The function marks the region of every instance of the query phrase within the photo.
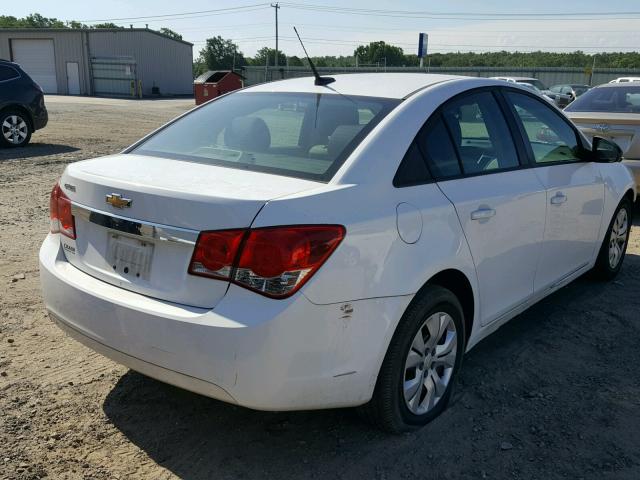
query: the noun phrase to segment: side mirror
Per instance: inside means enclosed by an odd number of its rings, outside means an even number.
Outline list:
[[[601,163],[612,163],[621,161],[623,152],[619,146],[614,142],[601,137],[594,136],[592,143],[592,155],[593,161]]]

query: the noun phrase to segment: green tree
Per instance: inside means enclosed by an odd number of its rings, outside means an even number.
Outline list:
[[[252,65],[263,66],[268,60],[268,65],[272,66],[275,65],[275,54],[276,50],[268,47],[264,47],[258,50],[252,61]],[[286,64],[286,55],[282,51],[278,50],[278,63],[281,68]]]
[[[67,26],[72,29],[84,29],[89,28],[88,26],[77,21],[70,21]]]
[[[0,16],[0,28],[65,28],[66,26],[64,22],[55,18],[50,18],[44,17],[37,13],[35,13],[23,18],[18,18],[11,16],[6,16],[4,15]]]
[[[220,35],[206,40],[206,45],[200,52],[198,61],[205,65],[208,70],[226,70],[234,68],[238,68],[245,65],[246,61],[241,51],[239,51],[238,46],[230,40],[224,39]]]
[[[379,41],[377,42],[372,42],[367,45],[362,45],[357,47],[354,52],[354,56],[357,56],[360,64],[384,64],[386,58],[386,66],[401,66],[406,62],[402,48],[387,44],[383,41]]]
[[[306,65],[306,61],[304,61],[298,57],[296,56],[291,56],[287,58],[288,62],[288,65],[294,67],[304,66]]]
[[[105,23],[101,23],[92,25],[90,28],[97,29],[123,29],[124,27],[118,25],[111,22],[107,22]]]
[[[174,31],[168,28],[162,27],[164,28],[160,28],[159,32],[165,35],[178,40],[182,40],[183,39],[182,35],[181,35]]]
[[[34,13],[29,15],[23,19],[26,27],[39,28],[65,28],[66,26],[63,21],[59,20],[55,18],[50,18],[44,17],[38,13]]]

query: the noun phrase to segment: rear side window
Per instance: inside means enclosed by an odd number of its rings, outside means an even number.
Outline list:
[[[439,114],[433,121],[428,122],[425,128],[418,137],[418,145],[420,149],[424,154],[433,177],[437,179],[444,179],[459,176],[461,173],[460,166],[456,152],[451,142],[450,137],[442,119]]]
[[[393,185],[396,187],[402,187],[418,185],[426,183],[430,181],[431,177],[416,143],[416,141],[414,141],[408,150],[399,167],[393,180]]]
[[[527,95],[509,91],[506,95],[509,102],[513,105],[517,117],[521,122],[532,150],[535,163],[549,163],[579,160],[579,148],[576,134],[569,124],[553,111],[552,107]]]
[[[4,81],[11,80],[17,78],[20,76],[18,72],[12,67],[4,65],[0,65],[0,81]]]
[[[328,182],[346,158],[366,136],[401,100],[394,99],[328,94],[258,92],[240,92],[223,97],[193,111],[160,131],[131,151],[137,154],[165,157],[238,169],[263,172]]]
[[[442,111],[442,115],[445,121],[459,156],[464,174],[475,174],[515,168],[519,166],[518,156],[511,133],[500,108],[493,95],[487,91],[469,95],[446,104]]]

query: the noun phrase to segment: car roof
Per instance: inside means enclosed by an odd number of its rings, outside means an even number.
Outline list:
[[[442,82],[461,80],[468,80],[473,77],[420,73],[356,73],[352,74],[327,75],[336,80],[326,86],[315,86],[313,76],[264,83],[246,88],[244,92],[289,92],[312,93],[328,93],[402,99],[407,97],[417,91]],[[478,81],[488,80],[477,78]]]

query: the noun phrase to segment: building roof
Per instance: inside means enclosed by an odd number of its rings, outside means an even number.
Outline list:
[[[159,36],[163,38],[185,44],[193,47],[192,43],[182,40],[174,38],[170,36],[154,30],[145,28],[98,28],[90,29],[54,28],[16,28],[10,27],[8,28],[0,28],[0,34],[4,32],[39,32],[65,33],[82,32],[101,32],[99,33],[108,32],[116,33],[127,32],[145,32]]]
[[[334,93],[346,95],[356,95],[376,97],[395,98],[402,99],[419,90],[441,82],[466,79],[467,81],[472,77],[419,73],[353,73],[355,74],[323,75],[333,77],[336,81],[325,86],[316,86],[312,76],[265,83],[249,87],[244,91],[253,92],[298,92],[321,93]],[[494,84],[499,81],[493,81]]]

